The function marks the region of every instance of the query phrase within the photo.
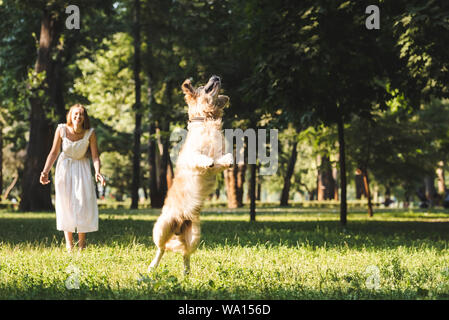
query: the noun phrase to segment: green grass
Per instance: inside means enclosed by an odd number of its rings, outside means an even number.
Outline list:
[[[55,213],[22,213],[0,210],[0,299],[449,299],[449,258],[447,244],[449,236],[449,214],[441,210],[426,211],[378,210],[370,220],[364,212],[353,210],[348,216],[348,224],[345,230],[340,227],[338,210],[332,209],[268,208],[259,209],[256,223],[250,223],[248,210],[206,209],[202,216],[202,240],[198,250],[192,257],[192,274],[188,277],[183,276],[182,257],[178,254],[166,253],[156,273],[147,273],[147,268],[156,251],[151,236],[153,224],[160,211],[148,209],[131,211],[124,209],[105,209],[100,211],[100,231],[88,235],[88,248],[82,253],[66,253],[62,232],[56,231]],[[377,275],[369,272],[371,267],[378,271]]]

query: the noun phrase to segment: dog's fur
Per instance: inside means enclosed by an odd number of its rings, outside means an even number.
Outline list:
[[[207,84],[195,89],[189,80],[185,80],[182,87],[188,107],[189,120],[187,137],[178,157],[175,177],[172,185],[167,194],[162,211],[153,228],[153,239],[158,249],[156,256],[149,267],[149,271],[154,270],[158,265],[162,256],[166,250],[182,253],[184,258],[184,271],[187,275],[190,270],[190,256],[197,248],[200,238],[200,213],[204,200],[213,190],[216,180],[216,174],[233,165],[233,156],[229,153],[223,156],[224,146],[224,138],[221,130],[223,109],[229,101],[229,97],[218,94],[221,86],[220,77],[212,76]]]

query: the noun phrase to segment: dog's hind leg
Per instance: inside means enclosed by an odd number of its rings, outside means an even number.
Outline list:
[[[190,256],[196,249],[200,240],[200,226],[199,222],[190,222],[185,228],[184,232],[185,246],[185,250],[183,255],[184,265],[184,275],[190,274]]]
[[[165,251],[165,246],[168,240],[172,237],[173,233],[173,224],[171,220],[167,217],[161,215],[156,222],[153,229],[153,240],[158,248],[157,252],[155,257],[148,268],[148,272],[155,270],[159,264],[162,257]]]
[[[186,276],[190,274],[190,254],[186,255],[183,256],[184,264],[184,275]]]
[[[164,249],[158,248],[157,252],[155,257],[148,268],[148,272],[151,272],[155,270],[159,264],[162,257],[165,251]]]
[[[193,253],[196,249],[199,243],[201,234],[200,223],[199,221],[195,221],[188,225],[185,231],[185,239],[187,251],[189,254]]]

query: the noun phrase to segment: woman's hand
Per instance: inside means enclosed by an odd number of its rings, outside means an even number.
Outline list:
[[[104,186],[106,185],[106,181],[104,176],[98,172],[95,173],[95,178],[96,182],[99,182],[100,180],[101,186],[105,187]]]
[[[50,184],[50,180],[48,179],[49,175],[47,171],[47,173],[45,172],[41,172],[40,179],[40,183],[44,185],[48,184],[49,182]]]

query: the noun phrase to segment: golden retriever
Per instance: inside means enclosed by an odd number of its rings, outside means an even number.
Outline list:
[[[200,213],[204,200],[213,190],[216,180],[216,174],[233,165],[233,156],[229,153],[224,156],[224,137],[222,133],[222,119],[223,109],[229,101],[229,97],[218,94],[221,87],[221,79],[217,76],[212,76],[206,85],[194,88],[189,80],[184,81],[182,88],[188,108],[189,122],[187,135],[178,157],[175,177],[172,185],[168,191],[161,214],[158,218],[153,229],[153,240],[158,249],[155,257],[147,270],[152,271],[156,269],[165,251],[169,250],[182,253],[184,261],[184,274],[190,274],[190,256],[197,248],[200,238]]]

